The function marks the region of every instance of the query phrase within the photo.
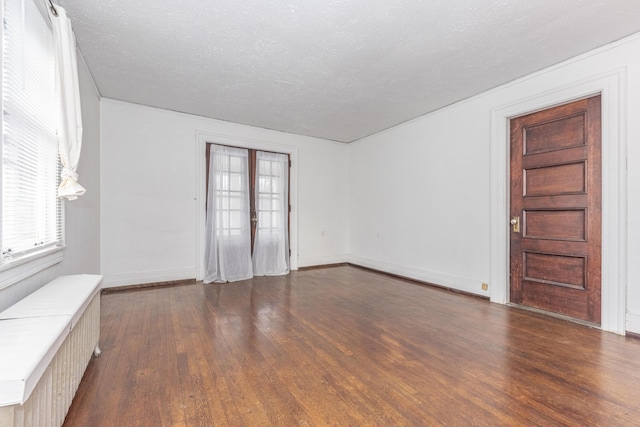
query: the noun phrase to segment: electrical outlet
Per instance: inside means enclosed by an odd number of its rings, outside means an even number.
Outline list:
[[[483,291],[487,291],[489,286],[487,283],[483,283],[481,284],[481,288]]]

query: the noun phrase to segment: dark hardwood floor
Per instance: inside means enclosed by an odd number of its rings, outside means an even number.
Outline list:
[[[418,285],[351,266],[290,273],[287,277],[260,278],[231,284],[198,284],[137,290],[102,295],[102,356],[90,362],[64,426],[323,426],[542,425],[599,426],[640,425],[640,340],[620,336],[519,309],[492,304],[488,301]]]

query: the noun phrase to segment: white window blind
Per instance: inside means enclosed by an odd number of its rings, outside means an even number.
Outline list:
[[[34,0],[4,0],[3,21],[2,72],[2,164],[2,206],[1,219],[2,263],[22,258],[31,253],[62,244],[63,237],[62,214],[62,205],[56,194],[60,170],[57,151],[56,122],[54,44],[51,26]]]

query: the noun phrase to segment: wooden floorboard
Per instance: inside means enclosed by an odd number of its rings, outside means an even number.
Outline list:
[[[92,359],[65,422],[65,426],[342,426],[499,425],[640,426],[640,340],[627,338],[547,316],[433,288],[426,287],[354,267],[341,267],[295,272],[283,277],[262,277],[230,284],[185,284],[102,295],[101,357]]]

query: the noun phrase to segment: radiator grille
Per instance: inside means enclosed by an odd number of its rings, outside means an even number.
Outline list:
[[[92,354],[98,344],[100,329],[100,294],[98,293],[93,299],[69,335],[65,340],[24,405],[13,405],[13,427],[58,427],[62,425]]]

